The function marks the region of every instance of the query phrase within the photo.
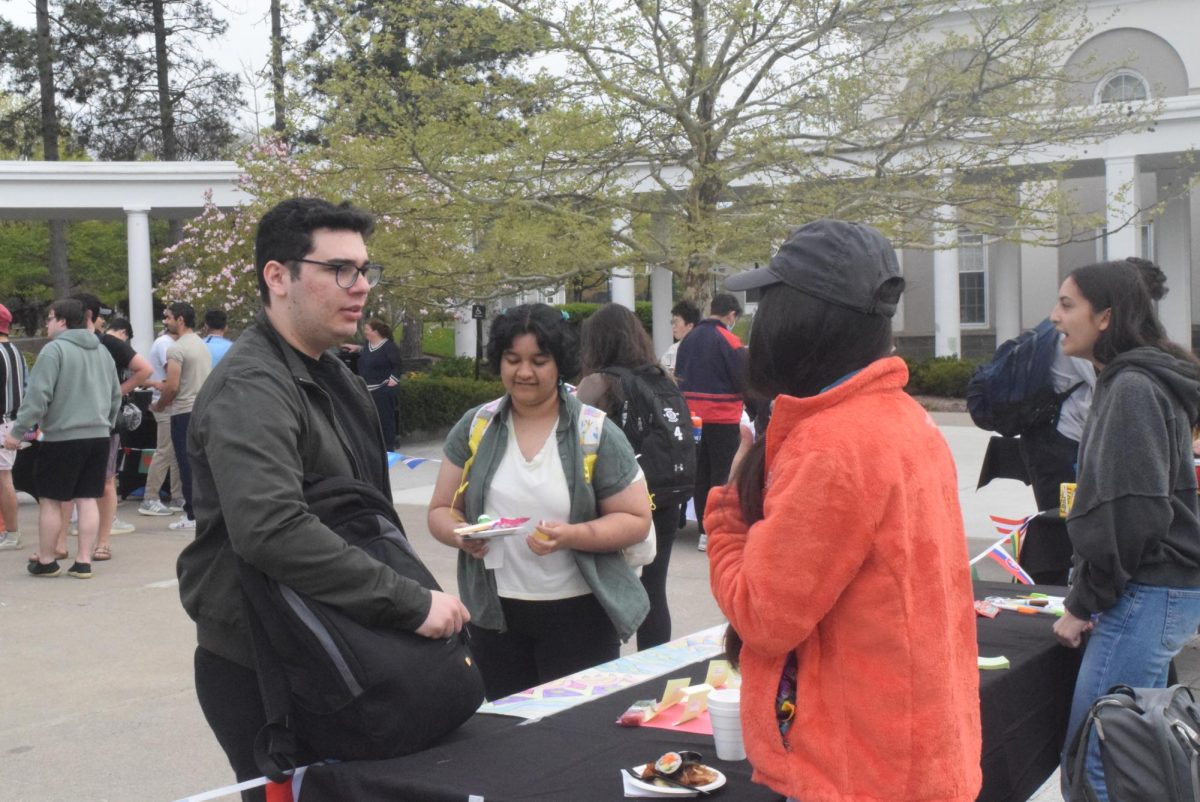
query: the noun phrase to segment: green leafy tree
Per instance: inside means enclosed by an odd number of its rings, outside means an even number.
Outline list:
[[[422,126],[403,125],[414,115],[383,103],[374,111],[403,136],[380,146],[392,148],[395,170],[415,162],[452,201],[473,208],[485,229],[504,219],[538,220],[532,230],[604,239],[605,248],[576,248],[574,260],[542,263],[545,273],[563,276],[621,263],[664,265],[677,274],[688,297],[707,303],[718,267],[764,259],[790,226],[826,214],[874,222],[902,243],[927,245],[931,226],[969,223],[1001,237],[1032,230],[1053,238],[1058,221],[1072,212],[1054,185],[1066,166],[1043,168],[1040,194],[1015,192],[1026,173],[1021,160],[1051,144],[1088,142],[1145,124],[1146,115],[1112,107],[1072,105],[1072,89],[1085,76],[1064,74],[1061,64],[1090,32],[1078,0],[985,0],[954,8],[939,0],[669,0],[615,4],[602,0],[498,0],[515,22],[535,25],[562,62],[511,94],[505,86],[427,85],[413,92]],[[528,240],[516,262],[537,249]],[[962,24],[947,34],[947,14]],[[364,102],[378,87],[362,85]]]

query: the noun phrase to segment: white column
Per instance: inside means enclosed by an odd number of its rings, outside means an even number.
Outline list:
[[[610,277],[610,285],[612,302],[619,304],[633,311],[635,304],[635,287],[632,269],[622,267],[612,269]]]
[[[1166,274],[1169,293],[1159,302],[1158,313],[1169,337],[1187,348],[1191,347],[1192,312],[1191,307],[1192,288],[1191,215],[1190,193],[1184,192],[1181,196],[1168,200],[1156,221],[1155,232],[1156,262]],[[1180,187],[1187,186],[1185,178],[1178,174],[1174,174],[1162,185],[1167,192],[1180,193]]]
[[[626,266],[612,268],[609,281],[611,301],[633,310],[635,303],[635,287],[632,269]],[[612,223],[612,229],[615,234],[628,231],[631,225],[629,217],[615,217]],[[627,249],[619,243],[614,243],[614,253],[628,253]]]
[[[148,207],[124,207],[127,218],[127,260],[130,321],[135,334],[132,343],[135,350],[142,354],[149,354],[154,338],[154,325],[150,237]]]
[[[664,267],[656,265],[652,270],[650,280],[651,288],[653,341],[655,354],[660,356],[673,343],[670,325],[673,296],[673,272]]]
[[[934,320],[935,356],[951,356],[961,354],[960,310],[957,237],[957,230],[953,223],[955,212],[953,208],[947,206],[939,208],[939,218],[945,222],[939,225],[934,234],[936,248],[933,256],[934,288]]]
[[[459,309],[454,324],[454,356],[474,358],[476,354],[477,340],[476,332],[477,326],[476,322],[470,315],[470,304]]]
[[[1110,260],[1141,255],[1141,237],[1139,229],[1139,212],[1140,208],[1139,173],[1136,156],[1117,156],[1105,158],[1106,217],[1107,221],[1107,255]]]

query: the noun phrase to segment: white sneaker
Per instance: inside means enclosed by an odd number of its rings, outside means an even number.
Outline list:
[[[117,517],[114,517],[111,529],[111,534],[125,534],[135,532],[135,526],[123,521]]]
[[[196,527],[196,523],[194,519],[190,519],[185,516],[181,516],[179,519],[169,524],[167,529],[174,531],[193,531]]]
[[[166,507],[173,513],[178,514],[184,512],[184,502],[181,500],[172,499],[167,502]]]
[[[700,534],[697,547],[699,552],[706,552],[707,548],[707,534]]]
[[[0,538],[0,550],[14,550],[21,548],[21,542],[19,533],[15,532],[5,532]]]
[[[175,513],[158,499],[149,499],[141,503],[137,509],[139,514],[150,516],[169,516]]]

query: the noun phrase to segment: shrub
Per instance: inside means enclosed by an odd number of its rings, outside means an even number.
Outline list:
[[[580,303],[557,304],[556,308],[568,314],[571,325],[575,327],[577,331],[583,320],[593,314],[603,304],[593,303]],[[636,301],[634,311],[647,332],[652,334],[652,303],[647,301]]]
[[[503,385],[497,380],[481,381],[455,377],[438,377],[416,374],[405,378],[397,387],[400,416],[399,435],[406,436],[416,430],[434,431],[448,428],[458,421],[467,410],[505,394]]]
[[[451,357],[435,361],[421,375],[429,377],[475,379],[475,359],[471,357]],[[480,363],[480,379],[491,380],[495,378],[485,360]]]
[[[939,396],[965,398],[968,382],[978,366],[976,362],[955,357],[936,357],[913,365],[910,361],[910,381],[907,389],[911,392],[916,392]]]

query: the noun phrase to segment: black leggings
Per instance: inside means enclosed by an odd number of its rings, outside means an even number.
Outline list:
[[[500,599],[507,629],[504,633],[468,624],[472,650],[483,676],[487,700],[494,700],[617,658],[621,648],[615,627],[593,594],[566,599],[545,601],[528,601],[505,598]]]
[[[702,436],[697,455],[697,463],[694,501],[698,528],[701,533],[705,532],[703,520],[709,489],[727,483],[730,468],[740,443],[740,423],[709,423],[705,422],[702,427]]]
[[[653,561],[642,568],[641,582],[649,597],[650,603],[649,613],[637,631],[637,649],[642,650],[668,642],[671,636],[671,619],[666,591],[668,569],[679,520],[679,505],[661,505],[653,512],[656,540],[656,555]]]
[[[254,739],[266,720],[255,671],[197,646],[194,659],[195,686],[201,708],[209,725],[225,753],[239,782],[263,776],[254,759]],[[243,802],[265,802],[265,791],[263,786],[241,792]]]

